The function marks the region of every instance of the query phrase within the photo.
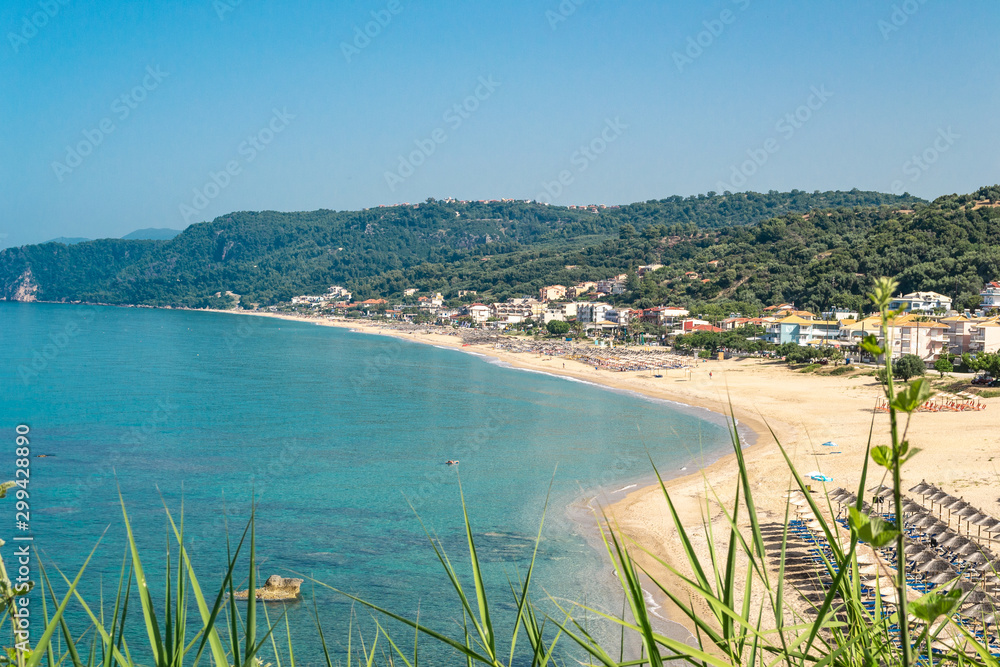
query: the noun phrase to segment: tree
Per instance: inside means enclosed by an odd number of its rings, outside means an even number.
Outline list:
[[[546,324],[546,328],[551,335],[563,335],[569,332],[570,326],[567,322],[558,320],[552,320]]]
[[[893,375],[907,382],[911,378],[924,375],[926,371],[926,364],[919,356],[911,354],[907,354],[901,356],[893,365]]]
[[[942,355],[934,362],[934,369],[937,370],[942,378],[944,377],[944,373],[954,371],[954,366],[948,355]]]

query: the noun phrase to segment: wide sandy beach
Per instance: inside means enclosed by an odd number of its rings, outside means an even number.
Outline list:
[[[784,521],[786,493],[793,483],[777,443],[783,446],[801,474],[817,470],[834,479],[825,486],[857,489],[870,433],[872,446],[889,444],[889,416],[872,410],[882,390],[873,377],[865,375],[827,376],[796,372],[783,364],[753,359],[704,362],[689,371],[672,370],[655,379],[650,372],[619,372],[602,370],[567,359],[499,350],[483,345],[464,346],[458,336],[433,333],[408,333],[355,320],[323,320],[281,315],[287,319],[349,328],[368,333],[391,335],[423,343],[459,348],[497,358],[513,366],[567,376],[729,414],[756,433],[756,442],[745,451],[751,488],[763,521]],[[903,468],[904,489],[924,479],[1000,518],[997,434],[1000,398],[984,399],[987,410],[976,412],[915,414],[908,436],[912,446],[923,450]],[[707,562],[708,551],[702,520],[711,520],[716,535],[727,533],[729,526],[719,506],[705,496],[732,503],[738,478],[734,455],[728,455],[699,471],[667,481],[667,487],[685,526],[694,533],[695,548]],[[684,572],[685,559],[661,489],[656,485],[638,489],[604,507],[611,521],[623,535]],[[684,590],[665,568],[639,549],[632,549],[638,563],[673,590]],[[870,465],[868,487],[881,483],[884,470]],[[679,611],[666,606],[671,618],[687,625]],[[836,446],[822,446],[831,440]]]

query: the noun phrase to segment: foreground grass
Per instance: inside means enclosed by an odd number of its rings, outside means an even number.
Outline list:
[[[733,498],[713,500],[724,508],[725,529],[718,535],[710,524],[685,527],[662,479],[659,484],[687,560],[679,567],[623,537],[606,519],[600,523],[602,540],[624,594],[625,607],[619,615],[544,595],[536,599],[533,575],[542,529],[540,525],[529,567],[503,590],[488,590],[477,552],[475,532],[463,502],[468,561],[458,569],[435,538],[427,536],[463,621],[459,630],[436,629],[355,596],[341,593],[396,627],[408,627],[414,639],[412,652],[403,652],[400,642],[380,620],[364,639],[349,631],[346,655],[331,656],[317,611],[314,629],[327,665],[418,665],[422,659],[418,647],[430,642],[454,655],[454,664],[502,666],[588,663],[613,667],[677,663],[722,667],[741,665],[803,667],[938,664],[999,665],[987,647],[951,617],[961,600],[959,594],[930,594],[913,603],[907,602],[904,564],[893,581],[895,596],[877,592],[872,602],[863,592],[857,558],[859,544],[895,549],[897,561],[905,564],[900,481],[901,466],[915,453],[904,439],[908,416],[930,396],[926,382],[916,381],[899,393],[891,379],[885,389],[890,408],[891,446],[869,447],[871,462],[884,469],[895,499],[896,523],[863,514],[869,455],[865,460],[850,521],[850,540],[840,539],[829,500],[814,497],[785,454],[791,476],[819,522],[818,536],[827,545],[818,568],[825,587],[805,614],[790,604],[786,575],[790,511],[778,535],[762,527],[733,419],[731,432],[739,478]],[[41,568],[38,587],[44,631],[30,651],[8,651],[9,661],[23,667],[71,665],[75,667],[131,667],[140,663],[171,667],[208,663],[215,666],[260,667],[265,648],[278,667],[295,665],[290,628],[284,615],[272,620],[253,596],[238,604],[234,598],[237,563],[244,556],[249,590],[256,588],[256,542],[253,515],[238,539],[227,543],[227,572],[209,593],[201,586],[184,544],[183,521],[166,512],[173,536],[164,582],[149,581],[122,501],[128,545],[110,615],[101,603],[96,612],[78,591],[90,558],[73,579]],[[664,635],[654,622],[642,591],[646,579],[684,613],[696,636],[692,645]],[[3,605],[0,633],[13,634],[13,588],[5,570],[0,570]],[[683,592],[654,578],[635,561],[641,552],[685,583]],[[587,622],[596,616],[618,628],[620,639],[611,646],[600,643]],[[148,646],[130,647],[125,632],[140,615]],[[937,652],[930,647],[941,637],[965,637],[968,649]],[[894,284],[883,280],[873,296],[885,319]],[[71,628],[65,615],[71,605],[89,619],[87,627]],[[696,538],[708,540],[710,558],[702,559],[694,546]],[[863,343],[871,354],[881,354],[881,345],[872,336]],[[284,633],[286,650],[278,650],[274,634]],[[630,645],[639,645],[638,655],[626,655]],[[155,602],[152,590],[163,590],[163,599]],[[501,637],[499,627],[511,628]]]

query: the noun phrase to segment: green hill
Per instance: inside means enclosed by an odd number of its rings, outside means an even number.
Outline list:
[[[522,202],[467,203],[429,200],[419,205],[376,208],[361,211],[239,212],[191,226],[171,240],[102,239],[69,246],[51,243],[7,249],[0,253],[0,298],[191,306],[218,305],[211,295],[228,290],[244,296],[244,303],[272,304],[341,283],[353,289],[358,297],[397,295],[409,286],[440,290],[453,297],[459,289],[475,289],[495,299],[530,292],[545,283],[602,278],[652,261],[668,264],[652,284],[641,284],[629,298],[641,303],[670,298],[720,298],[765,299],[779,293],[791,299],[804,293],[812,277],[827,270],[870,275],[874,270],[848,272],[843,262],[860,261],[854,252],[818,260],[814,256],[856,243],[884,226],[922,219],[927,203],[915,198],[854,190],[850,192],[731,193],[669,198],[607,209],[569,208]],[[677,284],[671,271],[695,270],[714,258],[721,260],[712,283]],[[866,279],[855,275],[856,280],[831,286],[828,294],[859,292]],[[907,207],[919,209],[917,216],[893,213]],[[971,277],[957,287],[972,290]]]

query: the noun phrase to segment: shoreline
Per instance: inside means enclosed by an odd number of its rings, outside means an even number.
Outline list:
[[[663,376],[655,379],[652,371],[610,371],[560,357],[496,349],[487,344],[464,345],[460,337],[446,333],[395,330],[362,320],[322,319],[294,315],[197,309],[171,309],[263,317],[342,328],[470,353],[524,370],[550,374],[674,403],[683,409],[705,409],[726,420],[735,418],[743,431],[754,434],[753,442],[741,448],[760,523],[783,524],[787,502],[785,493],[793,484],[779,441],[800,475],[816,469],[834,480],[828,484],[812,483],[814,492],[838,486],[856,490],[867,447],[889,443],[888,415],[874,411],[875,400],[882,395],[882,388],[870,374],[825,375],[797,372],[780,362],[752,359],[704,362],[687,373],[683,370],[655,371]],[[988,409],[976,412],[914,414],[908,440],[922,451],[903,468],[903,491],[924,479],[1000,517],[996,488],[1000,483],[1000,454],[996,454],[994,410],[1000,409],[1000,397],[980,399]],[[655,478],[622,480],[624,488],[599,490],[596,496],[612,527],[628,544],[635,563],[682,600],[688,599],[686,584],[670,568],[687,575],[690,570],[662,492]],[[739,481],[732,449],[713,461],[664,479],[664,485],[702,563],[709,563],[707,528],[715,535],[728,535],[731,526],[720,502],[729,507]],[[678,623],[691,633],[694,629],[686,615],[657,590],[652,603],[659,606],[671,624]],[[885,481],[883,469],[869,466],[868,488]],[[693,603],[699,617],[712,618],[710,606],[699,599]],[[795,593],[785,599],[803,611],[802,602]],[[763,603],[758,586],[752,603]],[[738,528],[746,529],[745,507]],[[594,503],[594,497],[580,496],[582,503]],[[646,591],[656,591],[646,579]]]

